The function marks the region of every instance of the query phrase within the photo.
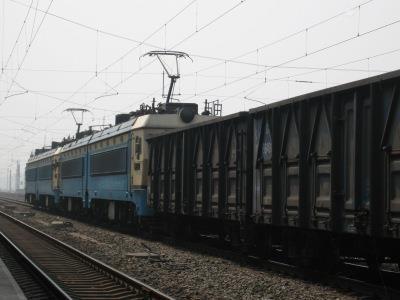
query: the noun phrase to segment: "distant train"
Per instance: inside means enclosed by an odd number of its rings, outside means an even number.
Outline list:
[[[94,214],[121,221],[142,216],[149,216],[166,230],[184,233],[213,233],[235,245],[240,245],[268,256],[278,247],[290,257],[315,260],[327,265],[342,256],[364,257],[370,265],[387,260],[400,263],[400,70],[270,104],[249,111],[218,118],[195,116],[192,122],[184,123],[177,116],[159,114],[142,116],[52,150],[32,157],[27,166],[26,200],[47,206],[58,205],[68,211],[91,210]]]

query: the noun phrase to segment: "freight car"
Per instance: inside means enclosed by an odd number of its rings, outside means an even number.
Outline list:
[[[319,91],[256,108],[246,113],[241,113],[177,130],[149,138],[150,152],[150,171],[149,200],[158,220],[168,229],[196,233],[214,233],[235,245],[240,245],[266,256],[273,255],[276,248],[298,261],[320,262],[322,266],[329,267],[341,257],[364,257],[370,265],[389,260],[400,262],[400,84],[400,70],[374,77]]]
[[[239,239],[240,224],[244,224],[250,212],[248,201],[252,196],[252,189],[246,188],[252,185],[251,158],[250,154],[252,150],[251,135],[252,129],[248,112],[242,112],[211,121],[205,122],[198,126],[190,126],[183,130],[176,131],[148,139],[150,147],[150,185],[149,200],[164,228],[174,231],[178,229],[189,233],[208,232],[222,235],[227,231],[231,237]]]
[[[53,149],[37,149],[30,158],[26,166],[26,201],[34,204],[39,207],[60,210],[77,215],[90,214],[98,218],[127,223],[138,221],[142,218],[153,215],[152,208],[147,206],[148,156],[149,152],[145,140],[152,135],[214,118],[210,115],[198,115],[198,104],[182,103],[165,103],[158,107],[143,107],[139,111],[129,114],[116,115],[116,125],[98,132],[89,131],[79,133],[76,138],[65,141],[61,144],[53,143]]]

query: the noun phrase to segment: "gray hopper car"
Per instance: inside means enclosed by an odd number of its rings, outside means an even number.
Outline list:
[[[149,201],[166,228],[183,233],[214,233],[233,244],[256,250],[264,255],[270,255],[278,244],[290,257],[311,258],[317,261],[333,261],[340,255],[363,257],[368,261],[390,259],[400,262],[400,70],[381,75],[266,105],[259,108],[176,130],[150,138]]]

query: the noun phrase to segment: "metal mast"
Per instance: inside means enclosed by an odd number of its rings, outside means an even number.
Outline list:
[[[18,160],[17,159],[16,166],[15,183],[15,191],[18,191],[20,188],[20,164]]]

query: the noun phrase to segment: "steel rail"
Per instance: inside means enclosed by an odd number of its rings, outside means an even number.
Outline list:
[[[33,208],[33,205],[19,200],[6,197],[0,195],[0,201],[9,202],[7,203],[12,203],[27,207],[32,208]]]
[[[123,273],[52,237],[47,234],[42,232],[3,212],[0,212],[0,223],[4,223],[1,229],[10,240],[17,239],[16,244],[20,246],[22,252],[35,263],[42,272],[59,285],[66,294],[73,298],[82,299],[97,299],[98,297],[107,298],[107,297],[122,299],[163,299],[170,300],[174,299],[142,282]],[[72,274],[69,272],[75,268],[82,270],[82,274]],[[4,228],[7,222],[14,225],[18,228]],[[60,259],[66,263],[63,265],[56,265]],[[21,237],[24,233],[28,233],[25,237]],[[97,287],[95,282],[98,281]]]
[[[390,283],[387,285],[369,281],[365,279],[369,276],[367,268],[363,266],[343,264],[341,270],[335,274],[330,274],[310,268],[304,268],[280,259],[264,259],[257,256],[249,255],[244,256],[234,251],[225,249],[229,254],[230,259],[237,260],[244,260],[250,264],[277,272],[288,274],[295,277],[300,277],[308,281],[326,284],[329,286],[337,286],[343,289],[349,289],[357,293],[369,295],[378,296],[384,299],[400,299],[400,290],[393,284],[389,284],[397,281],[400,282],[400,273],[385,271],[381,271],[381,278]],[[200,248],[207,247],[206,253],[210,251],[209,247],[213,249],[219,249],[218,245],[208,246],[208,243],[203,241]],[[10,202],[24,205],[26,203],[13,199],[7,198]],[[0,200],[5,199],[1,195]],[[26,205],[31,207],[29,204]],[[352,275],[348,273],[353,273]]]
[[[0,230],[0,241],[4,243],[6,247],[12,250],[13,255],[21,259],[25,266],[29,266],[28,267],[32,273],[39,277],[40,283],[44,284],[46,288],[50,295],[54,295],[58,299],[73,299],[56,283],[30,258],[14,243],[2,232]],[[53,297],[48,297],[51,298]]]

